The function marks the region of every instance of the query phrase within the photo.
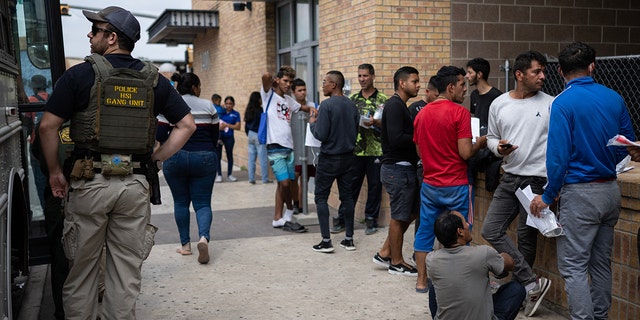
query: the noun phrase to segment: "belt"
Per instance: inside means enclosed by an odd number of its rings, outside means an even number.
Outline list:
[[[614,181],[617,179],[614,177],[610,178],[597,179],[589,182],[596,183],[601,183]]]
[[[137,174],[146,175],[146,171],[144,169],[140,168],[133,168],[132,173],[133,174]],[[95,168],[95,166],[93,170],[95,174],[100,174],[102,173],[102,169],[100,168]]]

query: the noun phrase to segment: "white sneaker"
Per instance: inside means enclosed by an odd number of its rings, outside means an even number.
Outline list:
[[[215,182],[219,182],[219,183],[223,182],[222,177],[221,175],[218,175],[215,180]]]
[[[530,317],[535,313],[543,299],[545,295],[549,289],[551,284],[551,280],[543,277],[539,277],[536,281],[534,288],[528,291],[525,300],[525,316]]]
[[[238,179],[233,176],[234,175],[230,175],[227,177],[227,181],[234,182],[238,180]]]

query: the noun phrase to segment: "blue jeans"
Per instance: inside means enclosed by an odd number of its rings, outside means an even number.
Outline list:
[[[497,319],[504,320],[513,320],[517,316],[523,301],[526,295],[526,291],[520,283],[516,281],[512,281],[502,285],[492,296],[493,299],[494,313]],[[430,312],[433,318],[435,317],[437,311],[436,292],[430,280],[429,282],[429,306]]]
[[[599,183],[564,184],[560,193],[559,210],[559,221],[563,228],[566,235],[556,238],[558,269],[565,282],[565,291],[567,292],[569,308],[572,319],[607,319],[612,299],[612,277],[611,264],[612,248],[614,240],[614,229],[619,217],[621,202],[621,196],[619,187],[616,181]]]
[[[222,157],[222,147],[224,146],[225,151],[228,165],[227,176],[232,175],[233,163],[233,149],[235,142],[234,136],[224,136],[220,135],[220,142],[216,145],[217,165],[217,171],[218,175],[222,175],[221,161]],[[222,142],[222,144],[219,143]]]
[[[484,239],[488,241],[498,252],[506,252],[513,258],[515,266],[513,272],[514,278],[524,285],[536,280],[532,270],[536,255],[538,230],[526,225],[527,213],[521,205],[515,194],[516,190],[530,185],[534,194],[543,194],[543,188],[546,183],[546,178],[542,177],[521,176],[505,173],[493,195],[481,232]],[[517,241],[517,246],[506,233],[507,229],[518,216]]]
[[[248,171],[249,181],[251,182],[255,181],[256,159],[259,160],[262,179],[262,182],[265,183],[268,181],[268,174],[269,170],[268,165],[268,161],[266,149],[266,144],[260,144],[258,140],[258,136],[257,132],[253,131],[248,131]]]
[[[340,206],[339,210],[344,212],[345,224],[345,234],[348,238],[353,236],[354,220],[354,204],[352,194],[352,168],[353,154],[333,155],[321,154],[316,168],[315,185],[315,199],[316,207],[321,233],[323,239],[330,239],[329,216],[329,208],[327,202],[334,180],[337,180],[337,184],[339,192]]]
[[[212,220],[211,198],[216,174],[216,165],[217,155],[212,151],[197,151],[193,152],[181,150],[175,154],[164,162],[163,171],[166,181],[170,188],[174,201],[174,214],[180,237],[181,244],[184,245],[190,242],[190,205],[192,202],[196,215],[196,219],[198,226],[199,237],[205,237],[208,241],[210,238],[210,231]]]
[[[381,157],[371,156],[355,156],[352,167],[353,172],[352,189],[352,195],[354,206],[357,201],[366,175],[368,191],[365,210],[365,218],[374,220],[374,226],[377,226],[377,222],[379,215],[381,202],[382,188],[382,184],[380,177],[381,163],[379,159]],[[339,210],[339,219],[341,223],[344,223],[344,212]]]

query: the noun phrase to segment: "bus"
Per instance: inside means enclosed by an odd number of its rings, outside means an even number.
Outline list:
[[[49,263],[49,252],[43,210],[44,177],[37,162],[31,151],[36,132],[35,128],[44,109],[44,102],[33,98],[36,87],[50,92],[55,82],[65,69],[60,8],[59,0],[0,0],[0,179],[0,319],[17,319],[29,274],[29,265]]]

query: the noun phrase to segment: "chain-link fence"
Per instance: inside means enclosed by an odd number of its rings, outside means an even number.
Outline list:
[[[608,87],[619,93],[625,100],[632,121],[635,134],[638,138],[640,131],[640,55],[634,56],[604,57],[597,58],[595,71],[593,76],[595,81]],[[565,85],[564,80],[558,72],[559,62],[550,60],[546,68],[547,73],[546,76],[547,80],[543,89],[543,91],[553,96],[557,95],[563,90]]]

